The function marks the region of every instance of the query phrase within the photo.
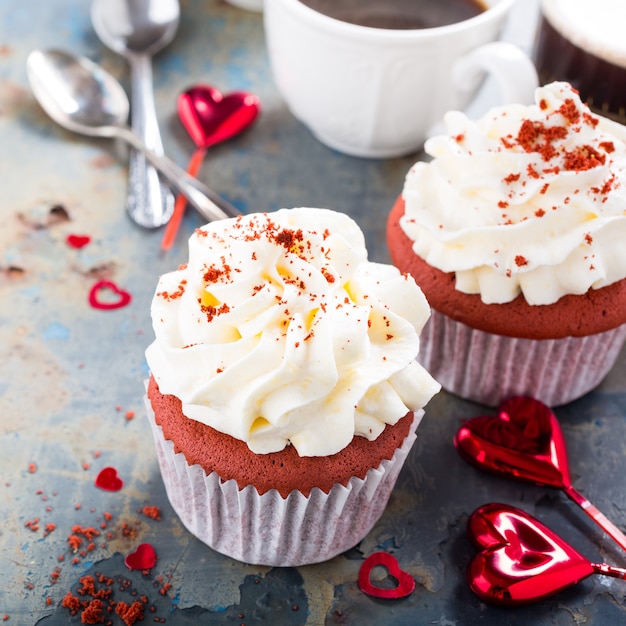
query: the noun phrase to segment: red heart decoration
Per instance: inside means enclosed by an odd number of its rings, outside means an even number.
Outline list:
[[[415,582],[412,576],[401,569],[395,557],[388,553],[384,552],[376,552],[367,557],[360,568],[358,579],[358,585],[363,592],[374,597],[389,599],[395,599],[405,597],[412,593],[415,587]],[[386,568],[390,576],[396,579],[398,585],[393,588],[382,588],[373,584],[370,577],[372,569],[377,566],[382,566]]]
[[[151,544],[145,543],[139,545],[135,551],[135,552],[128,554],[125,558],[125,563],[128,568],[132,570],[149,570],[156,564],[157,556],[154,548]]]
[[[556,417],[549,407],[539,401],[525,397],[516,397],[504,402],[499,408],[497,416],[482,416],[467,420],[455,435],[454,443],[459,453],[467,461],[481,468],[497,474],[511,476],[539,484],[561,488],[567,488],[571,486],[565,441]]]
[[[93,285],[89,293],[89,303],[94,308],[106,310],[110,310],[120,308],[129,304],[131,300],[131,294],[119,288],[114,282],[110,281],[102,280]],[[117,296],[117,300],[107,301],[100,299],[103,291],[110,291]]]
[[[233,137],[251,124],[259,114],[260,108],[260,101],[255,95],[245,92],[235,92],[225,95],[215,88],[208,85],[200,85],[190,88],[178,97],[178,113],[182,123],[198,148],[204,149]]]
[[[87,235],[68,234],[66,238],[66,243],[70,246],[74,248],[79,249],[84,247],[91,242],[91,237]]]
[[[493,503],[482,506],[473,513],[468,520],[467,531],[470,538],[481,551],[470,563],[467,573],[467,580],[472,591],[485,602],[506,606],[524,604],[543,599],[585,579],[595,571],[591,563],[539,521],[523,511],[511,506]]]
[[[95,485],[99,488],[108,491],[119,491],[123,486],[123,480],[119,477],[116,469],[112,467],[105,467],[98,474],[95,481]]]

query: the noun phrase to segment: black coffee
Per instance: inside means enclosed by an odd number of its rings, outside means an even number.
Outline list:
[[[299,0],[305,5],[318,12],[338,20],[362,26],[386,29],[418,29],[438,27],[460,22],[473,17],[483,12],[488,8],[482,0]]]

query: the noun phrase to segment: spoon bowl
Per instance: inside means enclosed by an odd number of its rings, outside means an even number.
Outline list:
[[[83,57],[79,58],[59,50],[52,50],[45,52],[36,49],[29,56],[27,62],[27,74],[33,93],[42,107],[51,118],[66,129],[85,135],[99,137],[114,137],[118,131],[117,127],[125,125],[129,112],[129,104],[126,94],[117,80],[95,63]]]
[[[129,107],[127,96],[115,78],[91,61],[57,50],[46,51],[36,50],[30,53],[27,62],[27,73],[34,95],[51,118],[66,129],[89,136],[111,138],[116,137],[125,140],[135,149],[142,152],[154,167],[170,181],[208,221],[238,216],[240,212],[228,202],[187,173],[175,163],[163,156],[158,155],[146,147],[143,141],[126,124]]]
[[[93,0],[91,16],[94,28],[100,39],[112,50],[124,56],[130,57],[134,54],[143,55],[154,55],[172,41],[178,28],[180,17],[180,8],[177,0]]]

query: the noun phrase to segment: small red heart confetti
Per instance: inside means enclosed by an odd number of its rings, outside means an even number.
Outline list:
[[[124,307],[129,304],[132,298],[130,293],[118,287],[113,281],[102,280],[94,284],[89,293],[89,303],[93,308],[105,310],[111,310]],[[108,291],[111,292],[118,298],[115,300],[102,300],[103,293]]]
[[[95,483],[96,487],[108,491],[119,491],[123,486],[123,480],[119,477],[116,469],[112,467],[104,467],[99,473],[96,478]]]
[[[151,544],[145,543],[139,545],[136,550],[125,557],[125,565],[131,570],[149,570],[156,564],[157,556],[154,548]]]
[[[91,237],[87,235],[69,234],[66,238],[66,243],[70,246],[77,249],[83,248],[91,242]]]
[[[405,597],[411,594],[415,588],[415,581],[409,573],[402,570],[394,556],[385,552],[376,552],[367,557],[360,568],[358,579],[359,588],[365,593],[374,597],[389,599],[397,599]],[[386,568],[390,576],[394,578],[397,582],[397,586],[393,588],[383,588],[373,584],[371,580],[371,572],[377,566],[382,566]]]

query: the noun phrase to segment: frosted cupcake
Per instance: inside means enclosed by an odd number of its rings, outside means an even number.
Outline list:
[[[434,312],[422,336],[422,347],[418,358],[446,389],[465,398],[493,406],[513,395],[531,395],[553,407],[578,398],[598,385],[613,366],[626,337],[626,129],[591,113],[568,83],[552,83],[538,89],[534,106],[512,105],[494,109],[475,123],[458,111],[446,114],[447,134],[429,139],[424,148],[433,161],[416,163],[407,174],[404,189],[391,212],[387,226],[388,245],[393,262],[401,271],[410,273],[423,290]]]
[[[400,470],[416,436],[415,431],[427,403],[440,387],[415,359],[419,345],[419,334],[430,313],[427,302],[415,282],[392,266],[368,262],[362,231],[348,216],[328,210],[303,208],[256,214],[210,224],[196,231],[189,241],[189,263],[160,278],[151,310],[156,339],[145,354],[152,374],[148,387],[148,406],[163,480],[171,503],[184,524],[196,536],[217,551],[247,563],[292,566],[326,560],[358,544],[382,514]]]

